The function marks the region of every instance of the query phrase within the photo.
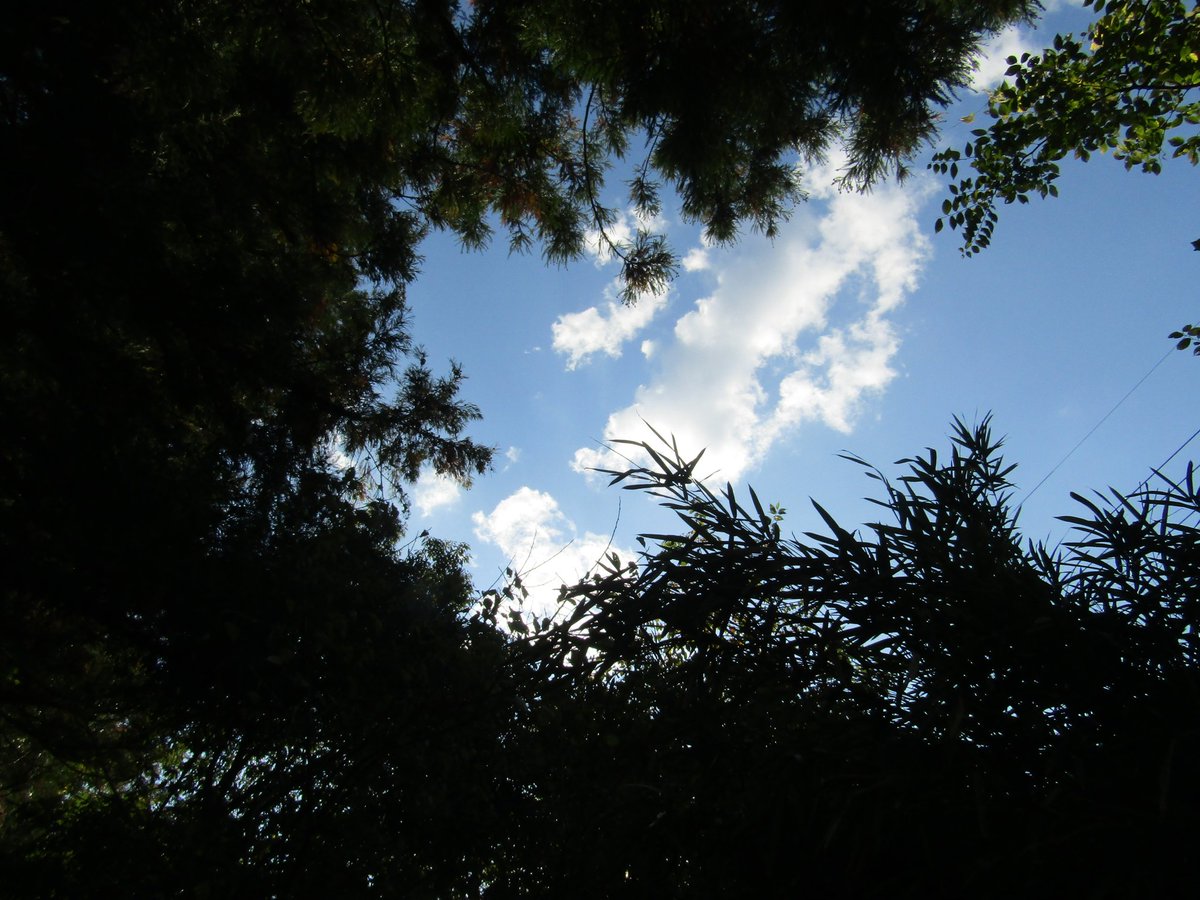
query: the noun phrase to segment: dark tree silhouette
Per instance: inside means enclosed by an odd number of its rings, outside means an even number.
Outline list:
[[[0,38],[0,417],[0,562],[0,851],[4,892],[36,896],[498,895],[511,880],[530,892],[559,884],[581,854],[538,857],[524,837],[545,834],[563,753],[583,739],[568,727],[557,750],[517,752],[590,715],[484,621],[473,619],[462,548],[427,537],[404,542],[404,487],[425,464],[464,481],[486,470],[491,452],[466,436],[479,411],[461,397],[462,372],[437,373],[413,343],[404,297],[429,229],[452,229],[468,246],[485,243],[492,229],[556,262],[579,255],[585,231],[613,220],[601,199],[605,166],[646,139],[631,201],[646,212],[665,188],[679,192],[684,214],[724,241],[746,226],[771,232],[800,191],[792,163],[842,138],[851,152],[847,183],[858,187],[901,169],[962,77],[980,38],[1035,8],[1031,2],[853,2],[832,12],[783,3],[303,2],[179,0],[151,5],[54,0],[9,10]],[[674,259],[658,237],[644,233],[618,247],[630,296],[669,277]],[[350,468],[330,462],[333,446],[352,459]]]
[[[894,482],[867,466],[882,488],[882,521],[848,532],[818,506],[829,531],[789,539],[751,490],[749,504],[693,479],[694,464],[672,447],[641,445],[653,463],[613,475],[614,483],[656,495],[681,518],[681,534],[644,536],[646,550],[635,568],[619,565],[567,592],[569,615],[527,640],[526,651],[558,691],[595,710],[582,744],[586,779],[568,775],[540,786],[551,812],[536,844],[561,847],[570,862],[553,874],[603,897],[626,892],[682,897],[829,894],[836,896],[1175,896],[1190,879],[1187,847],[1198,837],[1200,717],[1197,632],[1200,591],[1200,497],[1191,467],[1180,484],[1165,479],[1130,496],[1077,497],[1085,514],[1071,517],[1076,538],[1059,549],[1022,545],[1008,495],[1009,473],[987,420],[974,429],[956,422],[951,452],[901,460],[908,470]],[[585,859],[564,848],[588,845]]]

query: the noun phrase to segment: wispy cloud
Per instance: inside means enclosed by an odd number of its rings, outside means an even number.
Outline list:
[[[683,258],[681,262],[683,269],[688,272],[702,271],[709,268],[711,264],[709,256],[709,249],[704,246],[699,246],[691,249]]]
[[[412,490],[412,501],[422,517],[427,517],[437,510],[451,506],[458,502],[461,496],[461,487],[454,479],[436,473],[430,468],[425,468],[421,472],[417,481]]]
[[[834,164],[810,171],[812,203],[801,208],[772,245],[741,245],[739,254],[714,254],[710,271],[717,287],[675,322],[674,339],[655,346],[654,375],[636,390],[632,404],[611,414],[604,429],[605,439],[646,437],[645,423],[675,436],[685,454],[708,448],[706,463],[732,481],[760,462],[779,439],[803,423],[815,421],[843,432],[850,429],[867,396],[884,388],[896,374],[892,364],[899,342],[888,316],[914,288],[929,248],[916,214],[929,185],[883,186],[868,194],[838,193],[832,186]],[[622,465],[604,449],[581,448],[573,457],[576,470]]]
[[[636,305],[628,306],[618,301],[618,286],[614,283],[606,289],[604,303],[578,312],[562,315],[552,324],[553,346],[556,351],[567,356],[566,366],[570,371],[588,362],[595,353],[602,353],[614,358],[621,356],[624,345],[642,331],[668,303],[668,293],[644,295]]]
[[[612,547],[609,536],[588,531],[579,533],[574,523],[564,514],[555,498],[546,492],[523,486],[496,505],[490,513],[475,512],[472,517],[476,537],[481,541],[496,545],[510,561],[509,566],[519,574],[528,593],[527,608],[539,616],[552,614],[558,606],[559,587],[577,583],[596,567],[599,561],[616,550],[623,562],[634,559],[632,552]]]
[[[1081,8],[1084,4],[1084,0],[1041,0],[1045,15],[1050,15],[1059,11],[1065,8]]]
[[[325,450],[327,463],[340,470],[345,470],[355,466],[355,461],[345,451],[345,437],[340,433],[335,433],[327,440]]]
[[[1028,32],[1017,28],[1010,28],[995,36],[984,44],[976,61],[975,68],[970,85],[971,90],[978,92],[986,92],[997,86],[1004,78],[1009,64],[1006,59],[1011,56],[1020,57],[1024,52],[1037,53],[1042,49],[1042,45],[1035,36]]]
[[[594,228],[584,232],[584,249],[592,258],[598,268],[615,261],[612,251],[612,244],[622,245],[631,242],[639,229],[655,233],[663,232],[668,225],[662,216],[643,216],[635,210],[624,210],[619,212],[613,224],[605,228],[604,233]]]
[[[1019,59],[1024,52],[1038,54],[1051,43],[1053,33],[1058,30],[1084,29],[1082,24],[1060,28],[1057,23],[1049,21],[1064,11],[1076,11],[1083,6],[1083,0],[1042,0],[1043,12],[1038,30],[1020,26],[1013,26],[1003,31],[985,43],[976,62],[976,68],[970,84],[971,91],[985,92],[997,86],[1004,78],[1004,74],[1009,65],[1007,58],[1014,55]]]
[[[601,303],[578,312],[561,315],[552,325],[553,349],[567,357],[566,368],[572,370],[587,363],[599,352],[616,359],[622,355],[623,346],[647,326],[668,302],[668,292],[644,295],[635,306],[626,305],[619,300],[620,282],[615,280],[606,289]],[[596,228],[585,234],[585,248],[599,268],[615,262],[611,244],[624,244],[632,240],[639,229],[660,233],[666,231],[667,223],[662,217],[644,217],[635,210],[625,210],[620,213],[614,223],[605,230],[605,237]],[[693,268],[704,267],[700,258],[704,248],[697,248],[689,257]]]

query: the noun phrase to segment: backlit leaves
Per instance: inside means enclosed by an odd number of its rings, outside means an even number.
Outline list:
[[[968,256],[987,248],[994,233],[997,203],[1027,203],[1031,195],[1056,196],[1060,160],[1069,155],[1086,162],[1094,153],[1109,153],[1129,168],[1157,175],[1166,159],[1184,159],[1194,165],[1200,162],[1200,54],[1200,18],[1196,6],[1174,0],[1122,0],[1106,3],[1087,0],[1100,16],[1084,36],[1058,35],[1042,54],[1009,57],[1005,81],[988,96],[989,128],[973,130],[973,140],[961,150],[947,148],[934,155],[931,170],[956,178],[958,162],[968,162],[974,174],[958,181],[943,215],[945,224],[962,233],[962,253]]]

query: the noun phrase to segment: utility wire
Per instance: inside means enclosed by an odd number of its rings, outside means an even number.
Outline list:
[[[1148,475],[1134,490],[1131,494],[1137,494],[1137,492],[1147,485],[1153,476],[1161,471],[1169,463],[1190,443],[1198,436],[1200,436],[1200,428],[1198,428],[1165,460],[1158,466],[1153,469],[1151,475]]]
[[[1061,467],[1105,422],[1166,360],[1170,356],[1177,351],[1173,348],[1165,353],[1144,376],[1127,391],[1125,395],[1112,406],[1108,411],[1035,486],[1022,498],[1021,503],[1028,501],[1044,483],[1058,471]]]
[[[1157,474],[1178,490],[1180,487],[1161,473],[1163,468],[1189,444],[1200,435],[1200,427],[1189,436],[1160,464],[1152,469],[1150,474],[1131,492],[1125,496],[1132,497],[1149,483],[1151,479]],[[1198,512],[1194,510],[1185,516],[1178,524],[1183,525]],[[1066,539],[1064,534],[1056,543],[1052,553],[1056,553]],[[1108,501],[1107,506],[1109,510],[1115,510],[1118,501],[1114,499]]]
[[[1132,493],[1135,494],[1149,483],[1150,479],[1157,473],[1173,487],[1182,492],[1182,488],[1177,484],[1161,474],[1162,469],[1192,441],[1200,434],[1200,428],[1196,429],[1166,460],[1153,470],[1151,474],[1144,479]],[[1185,525],[1199,510],[1194,509],[1180,520],[1179,525]]]

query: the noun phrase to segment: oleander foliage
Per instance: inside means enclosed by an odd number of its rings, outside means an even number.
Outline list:
[[[850,532],[822,510],[826,532],[785,538],[776,511],[695,480],[696,465],[670,445],[641,447],[653,462],[612,476],[627,489],[652,493],[680,517],[680,533],[648,536],[638,566],[619,565],[567,592],[569,615],[530,638],[528,651],[557,689],[594,709],[587,749],[571,755],[588,763],[553,783],[552,803],[560,812],[543,842],[593,848],[570,876],[601,887],[590,896],[652,893],[681,897],[828,894],[836,896],[1171,896],[1187,882],[1187,848],[1198,834],[1200,719],[1198,604],[1200,600],[1200,494],[1191,467],[1181,483],[1164,479],[1135,493],[1080,496],[1072,540],[1058,548],[1022,544],[1010,502],[1009,473],[987,420],[973,429],[956,422],[949,455],[930,451],[899,463],[907,468],[895,481],[853,457],[880,486],[881,521]]]

